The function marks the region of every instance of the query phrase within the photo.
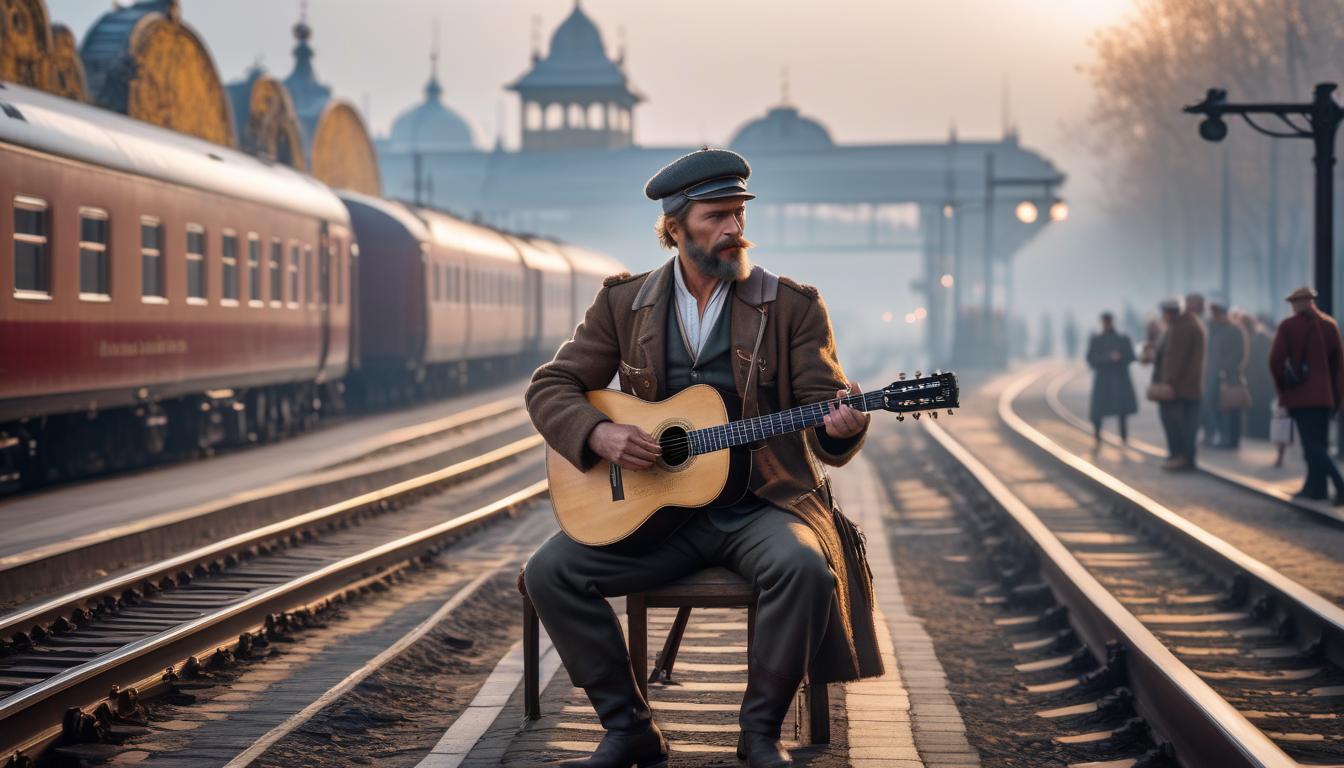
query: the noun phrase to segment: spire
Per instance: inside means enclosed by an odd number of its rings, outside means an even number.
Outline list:
[[[433,22],[433,38],[430,55],[431,69],[431,75],[425,91],[427,101],[439,101],[442,94],[442,88],[438,79],[439,37],[439,22],[436,16]]]
[[[618,53],[615,62],[617,66],[623,68],[626,60],[627,40],[627,35],[625,25],[618,25]]]
[[[789,75],[789,71],[787,66],[781,68],[781,95],[780,102],[781,106],[787,106],[789,103],[789,95],[790,88]]]
[[[542,20],[539,14],[532,15],[531,44],[532,48],[531,57],[532,62],[534,65],[541,60],[541,30]]]
[[[293,51],[296,61],[296,72],[301,70],[311,72],[311,61],[313,57],[313,51],[308,42],[311,38],[312,30],[308,23],[307,10],[307,0],[300,0],[300,21],[292,28],[297,44]]]

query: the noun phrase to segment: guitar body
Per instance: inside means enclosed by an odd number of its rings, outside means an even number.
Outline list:
[[[585,473],[548,448],[546,459],[551,501],[562,530],[575,541],[592,546],[624,545],[638,547],[664,539],[700,508],[731,505],[745,495],[750,474],[750,452],[744,447],[715,451],[687,457],[680,449],[685,432],[727,423],[733,415],[719,391],[707,385],[694,385],[661,402],[648,402],[616,390],[598,390],[587,393],[588,402],[617,423],[638,426],[663,445],[663,454],[651,469],[639,471],[621,469],[602,459]]]

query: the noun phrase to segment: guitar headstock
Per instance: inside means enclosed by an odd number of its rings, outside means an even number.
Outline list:
[[[952,414],[951,409],[959,407],[959,390],[955,374],[951,372],[935,372],[927,377],[916,371],[916,378],[906,380],[903,373],[901,379],[883,388],[880,406],[885,410],[899,414],[912,413],[917,420],[924,411],[936,419],[939,410],[948,409],[948,415]]]

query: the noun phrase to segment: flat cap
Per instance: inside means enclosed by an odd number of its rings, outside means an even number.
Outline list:
[[[664,213],[673,213],[690,201],[732,198],[754,199],[754,195],[747,192],[747,180],[752,172],[748,163],[741,155],[729,150],[704,148],[685,155],[663,167],[646,183],[645,194],[649,199],[661,201]]]
[[[1318,296],[1316,290],[1308,286],[1301,286],[1293,291],[1285,297],[1285,301],[1293,301],[1305,299],[1314,299]]]
[[[1180,304],[1178,300],[1171,298],[1160,301],[1159,308],[1163,311],[1180,311]]]

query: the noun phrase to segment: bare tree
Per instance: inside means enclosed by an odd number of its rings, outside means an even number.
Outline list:
[[[1207,288],[1218,283],[1223,152],[1198,138],[1195,119],[1181,112],[1181,106],[1198,101],[1209,87],[1227,88],[1234,100],[1306,101],[1315,82],[1339,80],[1344,59],[1344,3],[1309,0],[1134,0],[1134,10],[1123,22],[1097,33],[1092,42],[1097,57],[1088,70],[1096,91],[1086,130],[1092,150],[1102,156],[1113,209],[1150,234],[1152,246],[1143,265],[1168,276],[1168,289]],[[1271,264],[1284,285],[1306,276],[1311,171],[1309,142],[1271,139],[1234,124],[1228,138],[1232,194],[1233,296],[1261,308],[1273,299],[1263,285]],[[1278,228],[1270,228],[1268,218],[1277,187]],[[1272,182],[1271,161],[1278,163],[1277,184]]]

